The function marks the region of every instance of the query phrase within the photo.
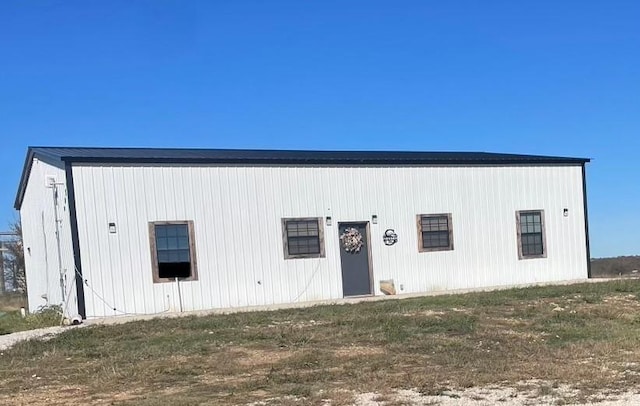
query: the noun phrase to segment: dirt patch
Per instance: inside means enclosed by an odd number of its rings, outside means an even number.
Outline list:
[[[632,294],[628,294],[626,295],[606,296],[603,300],[603,302],[608,303],[621,303],[627,306],[640,307],[640,302],[637,296]]]
[[[273,364],[286,359],[292,356],[292,352],[284,350],[270,350],[246,348],[239,351],[234,351],[229,355],[235,357],[237,363],[242,366],[258,367],[266,365]]]
[[[48,386],[44,386],[36,390],[20,392],[16,393],[9,397],[0,397],[0,404],[7,405],[11,404],[22,405],[57,405],[80,404],[87,404],[91,402],[86,388],[65,385],[58,388],[53,388]]]
[[[619,406],[635,404],[640,404],[640,395],[632,391],[617,393],[602,392],[598,393],[584,393],[567,385],[557,384],[550,382],[534,380],[526,382],[521,382],[512,387],[491,386],[487,387],[474,387],[461,390],[443,390],[437,394],[425,394],[415,389],[401,390],[379,394],[374,392],[355,394],[355,405],[360,406],[428,405],[451,406],[491,406],[495,405],[516,406],[553,405],[572,404],[606,406]]]
[[[311,319],[312,320],[293,321],[289,320],[279,321],[274,321],[270,324],[266,326],[269,328],[286,327],[305,328],[318,326],[329,323],[326,321],[318,321]],[[244,329],[251,329],[251,326],[245,326]]]
[[[352,358],[370,356],[379,355],[383,355],[385,352],[383,348],[375,347],[352,346],[350,347],[345,347],[339,348],[333,351],[334,355],[339,358]]]
[[[396,315],[407,317],[423,316],[424,317],[434,317],[438,318],[446,314],[444,311],[426,310],[421,310],[412,312],[397,313]]]

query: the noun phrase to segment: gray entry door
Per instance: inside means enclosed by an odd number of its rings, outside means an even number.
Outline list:
[[[343,236],[347,229],[355,229],[361,237],[361,243],[359,251],[354,250],[351,244],[351,250],[347,249],[343,239],[339,240],[342,274],[343,296],[350,296],[371,295],[372,293],[369,257],[369,240],[367,222],[361,222],[359,223],[339,223],[339,236]]]

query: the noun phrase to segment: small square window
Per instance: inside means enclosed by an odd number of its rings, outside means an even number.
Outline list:
[[[516,213],[517,228],[518,248],[519,259],[540,258],[546,257],[546,245],[544,221],[544,213],[541,209],[534,211],[520,211]]]
[[[287,218],[282,219],[283,229],[283,235],[284,255],[285,259],[302,258],[311,258],[324,257],[324,243],[322,218]]]
[[[182,222],[149,222],[151,253],[152,257],[153,275],[154,282],[166,282],[175,281],[176,278],[183,280],[197,280],[197,273],[195,257],[195,250],[193,224],[192,220]]]
[[[453,250],[453,237],[451,217],[450,213],[444,214],[417,215],[419,252],[440,251]]]

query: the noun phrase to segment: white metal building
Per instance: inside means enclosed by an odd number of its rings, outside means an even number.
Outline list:
[[[589,277],[589,251],[585,177],[587,159],[486,153],[414,152],[364,152],[81,148],[31,147],[28,151],[15,205],[21,212],[30,310],[62,302],[69,314],[96,317],[126,314],[144,314],[335,299],[350,296],[411,293],[580,279]]]

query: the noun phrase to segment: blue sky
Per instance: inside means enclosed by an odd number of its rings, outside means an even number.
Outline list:
[[[268,1],[7,1],[0,2],[0,188],[0,230],[14,218],[13,202],[27,145],[320,149],[485,151],[589,157],[588,180],[592,253],[594,257],[640,254],[640,159],[640,2],[634,1]]]

